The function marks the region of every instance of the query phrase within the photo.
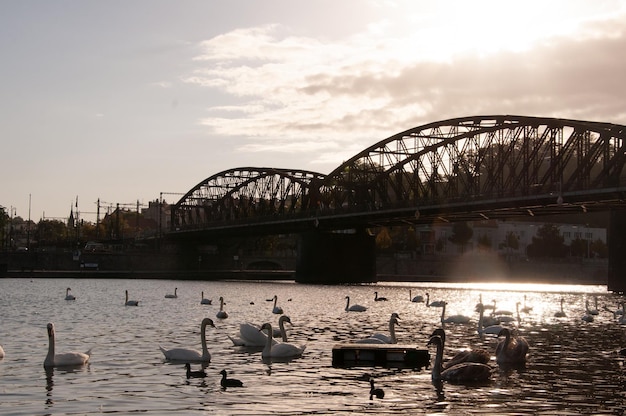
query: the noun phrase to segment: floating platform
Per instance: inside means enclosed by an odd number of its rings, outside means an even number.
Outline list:
[[[413,345],[387,344],[350,343],[346,344],[334,345],[332,352],[332,367],[382,366],[380,367],[403,368],[419,368],[428,367],[430,363],[430,355],[428,350],[420,349]]]

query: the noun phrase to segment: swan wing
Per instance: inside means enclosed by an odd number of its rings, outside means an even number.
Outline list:
[[[267,336],[264,331],[260,331],[257,327],[249,323],[240,324],[240,337],[243,342],[245,346],[253,346],[264,347],[267,342]],[[278,342],[272,338],[272,345],[274,345]]]
[[[378,338],[373,337],[370,337],[366,338],[354,341],[355,343],[374,344],[384,344],[386,343],[382,340]]]
[[[478,349],[474,350],[465,350],[458,353],[444,365],[444,368],[450,368],[458,364],[463,363],[478,363],[487,364],[490,360],[490,354],[486,350],[482,349]]]
[[[379,339],[382,343],[391,344],[392,342],[392,340],[390,336],[380,333],[376,333],[372,335],[371,338]]]
[[[87,353],[75,352],[70,352],[55,354],[54,359],[54,366],[67,366],[84,365],[90,359],[91,349]]]
[[[304,346],[297,346],[293,344],[287,343],[278,343],[271,348],[270,356],[275,358],[288,357],[296,357],[302,355],[306,347]]]
[[[480,382],[490,379],[492,371],[488,365],[480,363],[474,363],[468,362],[466,363],[461,363],[444,370],[441,374],[441,378],[450,382],[463,383]]]
[[[189,361],[187,362],[196,361],[210,361],[210,355],[204,358],[201,352],[193,349],[183,348],[176,348],[168,350],[161,347],[159,347],[162,352],[167,360],[174,361]]]

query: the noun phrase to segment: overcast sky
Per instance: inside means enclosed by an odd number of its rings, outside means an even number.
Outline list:
[[[172,203],[205,178],[227,169],[246,166],[296,168],[327,173],[362,150],[400,131],[442,119],[483,114],[510,114],[569,118],[626,124],[626,1],[532,1],[330,0],[326,1],[188,0],[0,0],[0,185],[0,206],[16,208],[16,214],[28,219],[30,195],[32,220],[67,217],[77,198],[82,218],[95,222],[96,200],[104,205],[146,203],[160,196]]]

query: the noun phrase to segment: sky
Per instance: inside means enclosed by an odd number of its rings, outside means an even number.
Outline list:
[[[0,0],[0,205],[21,218],[66,220],[72,209],[84,220],[95,222],[98,199],[102,215],[119,204],[132,209],[161,197],[172,204],[201,181],[225,170],[240,167],[267,167],[303,169],[326,174],[366,148],[404,130],[449,118],[491,114],[555,117],[626,124],[626,2],[594,0],[457,1],[443,0],[228,0]]]

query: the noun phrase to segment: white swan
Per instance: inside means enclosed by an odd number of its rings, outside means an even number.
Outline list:
[[[414,297],[412,297],[412,294],[410,289],[409,292],[409,297],[412,303],[413,302],[419,303],[420,302],[424,302],[424,297],[421,295],[417,295]]]
[[[3,359],[5,356],[5,352],[1,345],[0,346],[0,359]]]
[[[566,315],[563,309],[563,306],[564,300],[562,297],[560,300],[560,310],[555,313],[554,316],[558,318],[565,317],[566,317]]]
[[[274,295],[273,299],[274,303],[272,313],[277,314],[283,314],[283,310],[281,307],[277,306],[277,295]]]
[[[264,347],[267,341],[267,335],[257,327],[249,323],[240,324],[239,337],[237,338],[227,337],[232,341],[235,346],[258,347]],[[278,320],[280,330],[278,336],[281,336],[283,342],[287,342],[287,337],[284,322],[291,323],[290,317],[283,315]],[[272,343],[277,344],[276,340],[272,338]],[[274,329],[273,337],[277,335]]]
[[[179,297],[177,295],[177,288],[175,288],[174,294],[167,294],[166,293],[165,298],[175,298]]]
[[[399,325],[398,320],[400,316],[396,313],[392,313],[389,322],[389,335],[384,334],[380,333],[376,333],[367,338],[356,341],[356,343],[365,343],[388,344],[396,344],[397,342],[395,331],[395,325]]]
[[[138,306],[139,302],[140,301],[134,300],[129,300],[128,297],[128,292],[126,289],[125,294],[125,306]]]
[[[597,298],[595,298],[595,307],[594,309],[590,309],[589,306],[589,302],[587,298],[585,302],[586,313],[590,315],[598,315],[599,313],[598,309],[597,308]]]
[[[527,295],[524,295],[524,301],[523,306],[520,311],[523,313],[528,314],[532,311],[533,307],[531,306],[527,306]]]
[[[444,369],[442,364],[443,356],[443,340],[438,336],[431,337],[427,345],[435,345],[437,349],[435,360],[432,370],[432,380],[436,382],[445,381],[456,383],[484,382],[491,378],[492,369],[487,364],[474,362],[463,362]]]
[[[219,298],[220,304],[220,310],[217,312],[216,317],[220,319],[223,319],[228,318],[228,314],[223,310],[223,306],[224,302],[223,297],[221,297]]]
[[[201,352],[190,348],[175,348],[167,350],[160,346],[159,348],[167,360],[171,361],[196,362],[210,362],[211,356],[207,348],[206,337],[206,326],[216,327],[210,318],[204,318],[201,323],[201,340],[202,350]]]
[[[55,352],[55,332],[53,323],[48,323],[47,326],[49,345],[48,352],[43,364],[46,367],[78,366],[86,364],[91,356],[91,349],[84,353],[76,352],[69,352],[57,354]]]
[[[429,293],[426,293],[426,306],[429,307],[441,307],[446,303],[443,301],[436,301],[430,302],[430,297]]]
[[[299,347],[293,344],[287,343],[278,343],[274,345],[272,344],[273,336],[273,330],[270,323],[264,323],[259,331],[266,329],[268,332],[268,336],[265,347],[262,352],[262,358],[293,358],[301,356],[306,347],[305,345]]]
[[[65,300],[74,300],[76,299],[74,295],[70,294],[71,288],[68,287],[66,290],[66,293]]]
[[[442,324],[449,323],[465,324],[470,322],[470,317],[463,315],[459,314],[455,315],[452,315],[448,317],[445,317],[446,307],[447,303],[443,302],[442,306],[441,321]]]
[[[367,309],[366,307],[356,304],[350,306],[350,297],[348,296],[346,296],[347,303],[345,309],[345,311],[349,311],[360,312],[366,311]]]
[[[503,328],[497,337],[504,335],[505,339],[499,342],[496,347],[496,362],[500,365],[506,364],[511,365],[517,365],[526,363],[526,358],[529,348],[527,341],[522,337],[513,337],[508,328]]]
[[[478,306],[479,314],[478,326],[477,330],[479,335],[487,334],[498,335],[504,327],[498,324],[485,324],[484,309],[484,305]]]
[[[207,298],[204,298],[204,293],[202,290],[201,295],[201,304],[206,304],[210,305],[212,302],[212,300]]]

